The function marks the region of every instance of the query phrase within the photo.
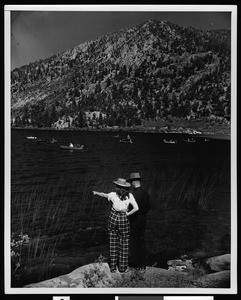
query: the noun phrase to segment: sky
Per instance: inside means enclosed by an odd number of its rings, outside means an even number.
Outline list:
[[[165,20],[183,27],[193,27],[199,29],[216,29],[231,28],[231,12],[154,12],[140,11],[136,12],[91,11],[68,11],[11,11],[11,70],[37,60],[46,58],[72,48],[86,41],[97,38],[98,36],[117,31],[127,27],[133,27],[150,19]]]

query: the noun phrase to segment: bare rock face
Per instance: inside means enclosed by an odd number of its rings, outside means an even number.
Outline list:
[[[212,257],[206,260],[206,263],[211,267],[209,268],[213,271],[219,272],[225,270],[230,270],[230,265],[231,255],[229,254],[225,254],[223,255]]]

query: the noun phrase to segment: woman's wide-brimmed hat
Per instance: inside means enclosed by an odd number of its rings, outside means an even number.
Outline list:
[[[131,173],[129,176],[128,182],[129,181],[138,180],[142,179],[141,178],[140,174],[136,172],[137,173]]]
[[[119,178],[118,177],[117,181],[112,181],[117,185],[123,187],[129,187],[132,185],[125,180],[127,179]]]

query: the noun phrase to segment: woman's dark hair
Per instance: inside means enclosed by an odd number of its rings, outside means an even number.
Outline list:
[[[119,197],[121,200],[126,200],[124,199],[129,198],[129,188],[127,188],[116,186],[116,192]]]

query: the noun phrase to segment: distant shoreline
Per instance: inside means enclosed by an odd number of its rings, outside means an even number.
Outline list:
[[[123,133],[127,132],[132,133],[146,133],[167,134],[181,134],[186,135],[195,136],[203,138],[207,138],[223,140],[231,140],[231,134],[221,133],[203,133],[199,134],[184,132],[177,132],[172,130],[168,131],[157,130],[150,128],[134,128],[130,127],[114,128],[103,128],[99,129],[95,128],[79,128],[57,129],[50,127],[41,128],[29,127],[11,127],[11,129],[22,130],[39,130],[46,131],[44,130],[55,131],[75,131],[96,132],[106,132]]]
[[[231,140],[231,135],[229,134],[202,134],[198,136],[201,136],[199,137],[208,138],[214,139],[227,140]]]

